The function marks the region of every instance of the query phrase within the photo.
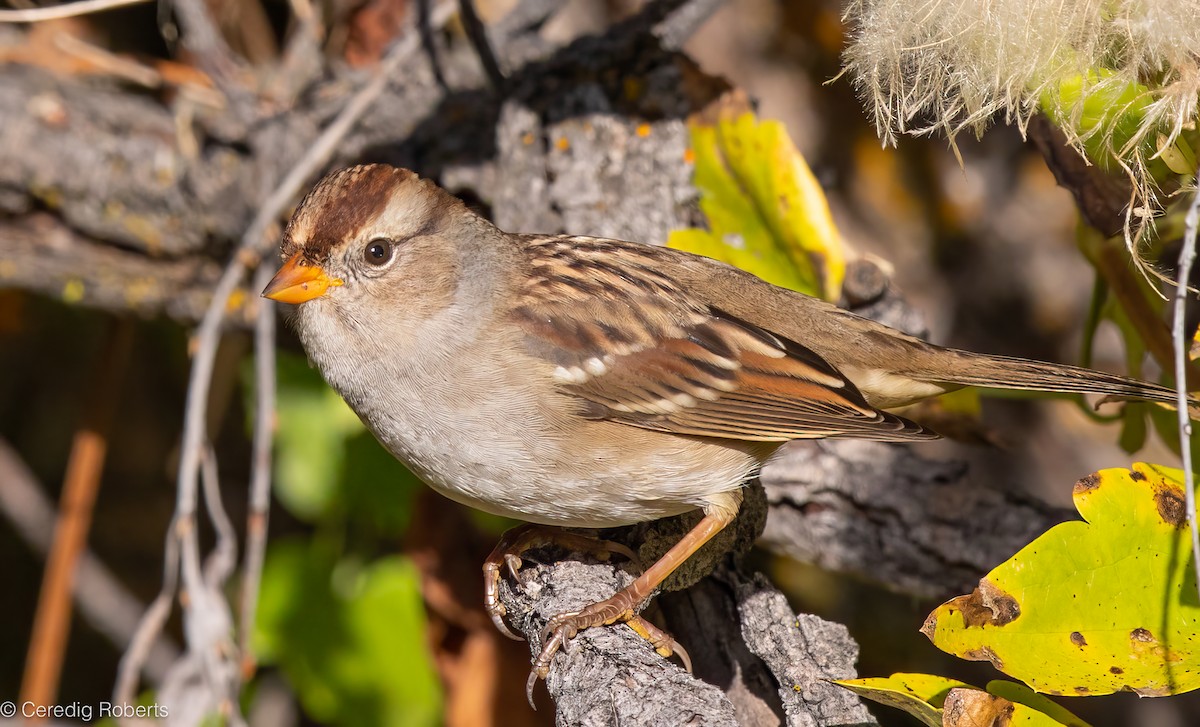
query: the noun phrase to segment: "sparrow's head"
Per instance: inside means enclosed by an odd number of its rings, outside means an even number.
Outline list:
[[[453,278],[458,255],[454,247],[454,226],[473,216],[458,199],[408,170],[380,164],[354,166],[330,174],[317,184],[297,208],[283,235],[281,253],[285,263],[263,292],[264,297],[297,305],[321,299],[323,305],[354,307],[387,305],[391,301],[410,301],[405,305],[421,307],[431,294],[454,289],[448,278]]]

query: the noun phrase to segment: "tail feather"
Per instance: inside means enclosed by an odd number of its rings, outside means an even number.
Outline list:
[[[1043,362],[1013,357],[998,356],[955,350],[964,360],[965,365],[944,372],[947,383],[1003,389],[1028,390],[1061,393],[1096,394],[1174,404],[1178,401],[1176,391],[1167,387],[1122,376],[1076,366]],[[1200,401],[1189,397],[1189,409],[1200,405]]]

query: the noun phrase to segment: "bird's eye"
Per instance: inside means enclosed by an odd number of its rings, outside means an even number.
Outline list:
[[[364,258],[367,263],[374,266],[381,266],[387,263],[391,260],[393,253],[393,244],[390,240],[384,239],[376,239],[369,242],[364,249]]]

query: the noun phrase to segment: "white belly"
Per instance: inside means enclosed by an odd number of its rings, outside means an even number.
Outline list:
[[[513,371],[488,358],[501,357],[499,345],[473,348],[471,355],[461,355],[454,342],[436,339],[428,341],[422,361],[438,360],[437,367],[423,368],[405,360],[373,360],[365,352],[349,355],[354,339],[337,340],[336,332],[312,330],[300,319],[301,334],[309,354],[329,382],[365,422],[383,446],[438,492],[456,501],[490,513],[536,523],[582,527],[610,527],[661,518],[705,506],[711,496],[737,489],[754,473],[769,450],[753,443],[729,444],[650,431],[611,422],[582,420],[569,415],[570,400],[542,391],[536,395],[525,391],[531,372]]]
[[[709,495],[738,488],[758,467],[758,458],[742,450],[609,423],[596,423],[571,442],[563,442],[551,433],[544,415],[517,407],[510,397],[498,396],[489,401],[476,401],[472,410],[453,412],[412,407],[400,415],[359,412],[386,448],[439,493],[458,502],[491,513],[536,523],[582,527],[610,527],[666,517],[704,506]]]

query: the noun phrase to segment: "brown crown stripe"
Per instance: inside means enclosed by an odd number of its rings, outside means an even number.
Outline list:
[[[414,172],[385,165],[374,164],[350,167],[331,173],[321,180],[304,199],[285,231],[281,250],[285,258],[302,251],[305,262],[321,265],[327,261],[332,250],[342,242],[357,237],[363,228],[385,207],[395,188],[401,184],[420,183],[419,177]]]

